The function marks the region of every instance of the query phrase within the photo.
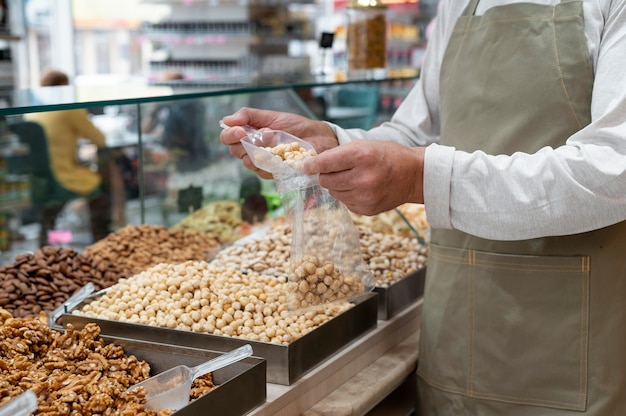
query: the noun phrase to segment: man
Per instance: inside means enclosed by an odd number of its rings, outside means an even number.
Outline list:
[[[230,126],[249,125],[287,131],[314,144],[320,155],[304,163],[304,173],[320,175],[320,183],[354,212],[373,215],[407,202],[424,203],[432,231],[420,344],[418,415],[611,415],[626,414],[626,270],[626,78],[620,73],[626,51],[626,1],[594,0],[572,1],[451,0],[443,2],[428,48],[421,77],[390,122],[368,131],[351,130],[289,114],[243,109],[223,121]],[[245,132],[238,127],[222,131],[221,141],[250,168],[256,170],[237,141]]]

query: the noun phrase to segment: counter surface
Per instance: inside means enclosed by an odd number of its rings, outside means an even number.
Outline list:
[[[378,326],[338,352],[313,370],[289,386],[267,383],[267,401],[248,414],[257,416],[294,416],[298,415],[311,416],[349,416],[364,415],[398,387],[416,369],[418,352],[419,328],[422,306],[421,298],[403,311],[388,321],[378,321]]]

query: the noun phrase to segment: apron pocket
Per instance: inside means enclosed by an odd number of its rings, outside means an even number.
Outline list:
[[[587,363],[589,300],[589,258],[584,256],[570,257],[547,257],[497,254],[457,249],[431,245],[424,307],[423,340],[420,355],[427,361],[419,371],[421,376],[433,386],[472,397],[516,403],[575,410],[585,410],[587,389]]]

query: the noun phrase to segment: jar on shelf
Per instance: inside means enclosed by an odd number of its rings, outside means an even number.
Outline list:
[[[380,0],[350,0],[346,7],[347,19],[347,49],[348,71],[351,76],[373,78],[386,75],[387,48],[387,6]]]

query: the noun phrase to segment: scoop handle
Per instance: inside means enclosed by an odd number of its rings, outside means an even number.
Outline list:
[[[71,310],[82,302],[94,291],[95,287],[92,282],[88,282],[87,284],[78,290],[64,302],[49,314],[48,322],[48,326],[52,328],[59,329],[65,329],[60,325],[56,324],[57,319],[64,313]]]
[[[246,344],[243,346],[235,349],[218,357],[196,366],[190,369],[192,380],[207,373],[212,372],[252,355],[253,350],[250,344]]]
[[[32,390],[26,390],[15,398],[6,404],[0,407],[0,416],[22,416],[27,415],[34,412],[37,408],[38,402],[37,398],[35,394]]]

